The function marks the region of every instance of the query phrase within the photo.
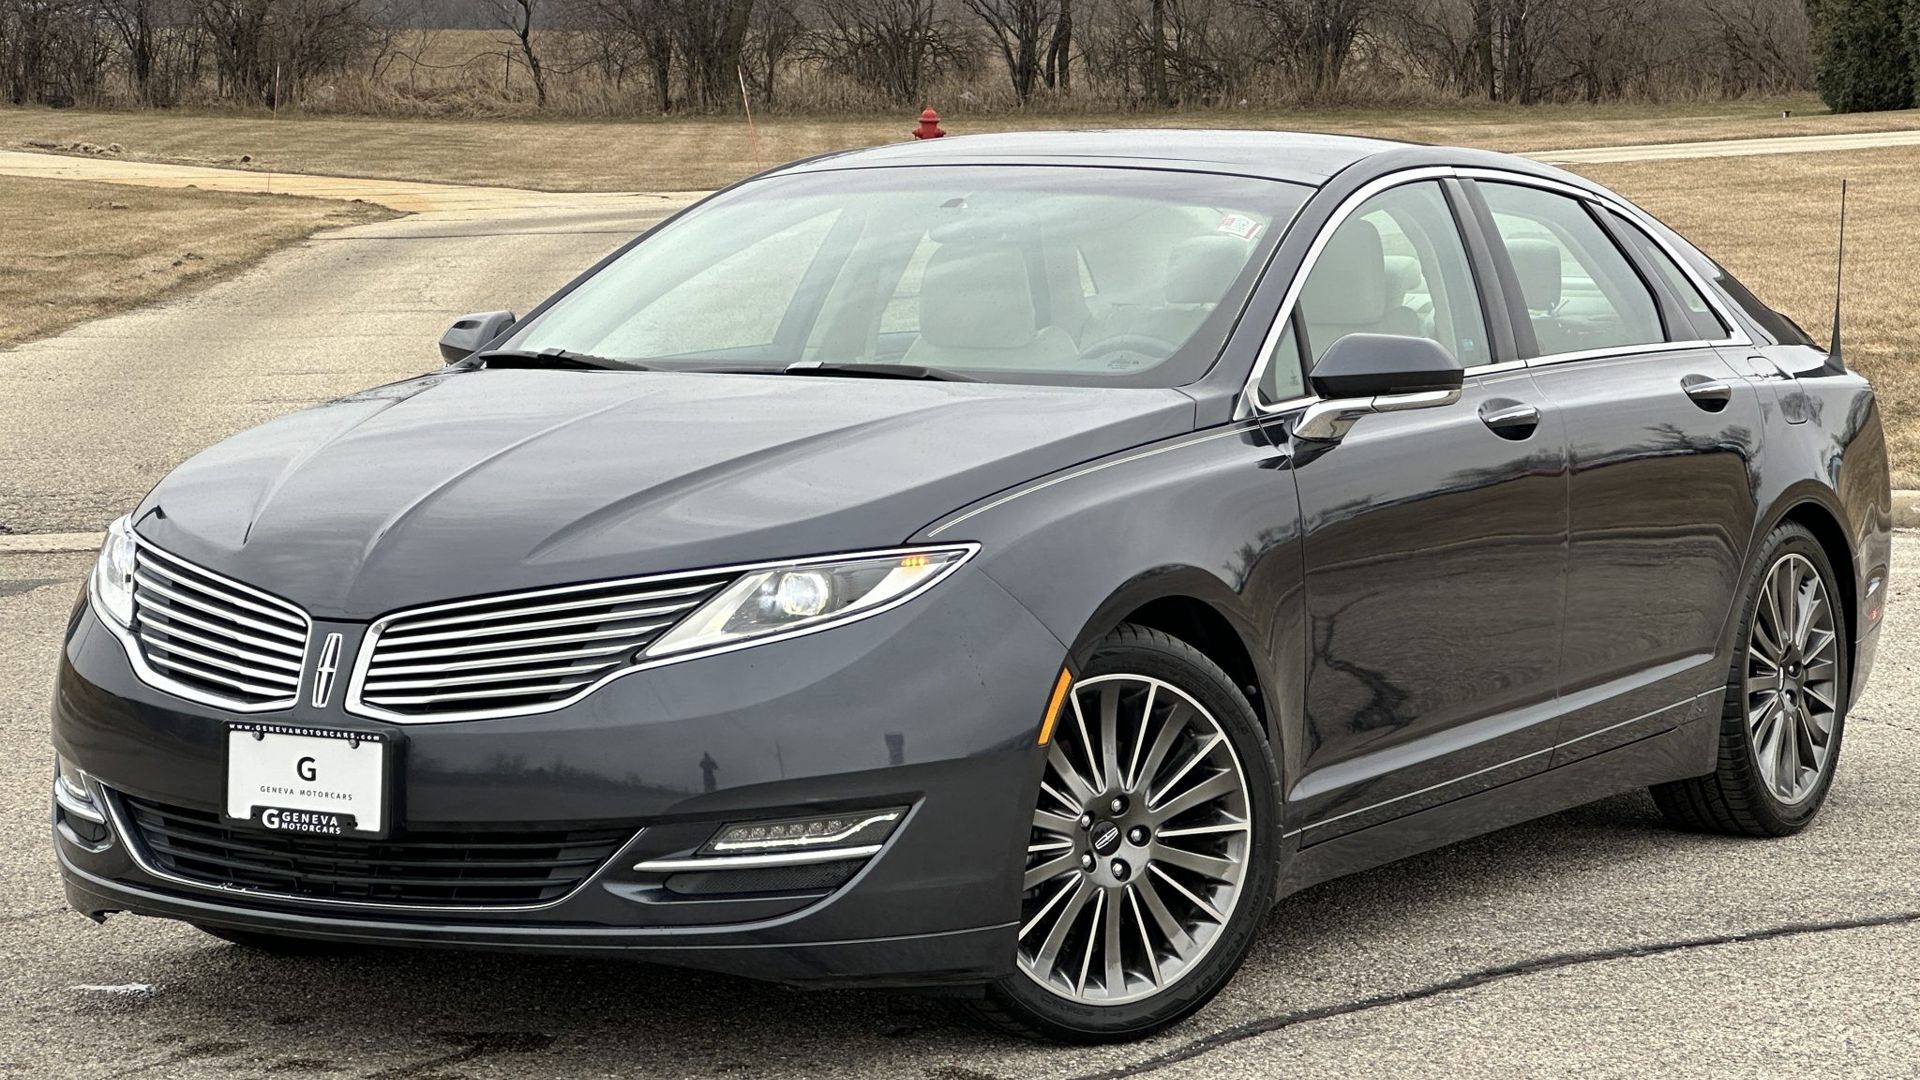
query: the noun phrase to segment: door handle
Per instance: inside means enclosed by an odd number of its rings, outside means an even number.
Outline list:
[[[1539,425],[1540,413],[1536,407],[1525,403],[1504,399],[1494,399],[1482,404],[1479,410],[1480,417],[1489,429],[1501,437],[1513,440],[1523,440],[1531,436]]]
[[[1695,404],[1707,411],[1717,412],[1725,408],[1732,401],[1733,389],[1728,382],[1692,373],[1681,380],[1683,390]]]

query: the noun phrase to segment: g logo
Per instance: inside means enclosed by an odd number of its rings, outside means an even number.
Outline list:
[[[303,757],[296,763],[296,772],[301,779],[310,782],[316,780],[317,776],[316,760],[311,757]]]
[[[263,811],[261,817],[261,824],[265,827],[271,829],[277,829],[280,825],[280,811],[270,808]]]

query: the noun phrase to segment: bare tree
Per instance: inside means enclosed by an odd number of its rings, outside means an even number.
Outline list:
[[[617,84],[628,70],[637,66],[646,73],[654,103],[661,113],[671,110],[674,51],[674,36],[662,0],[574,0],[570,18],[589,34],[599,54],[599,62],[604,73]]]
[[[952,63],[955,57],[957,32],[939,0],[818,0],[810,14],[815,24],[805,48],[805,56],[894,102],[906,105],[920,104],[924,82]]]
[[[806,31],[791,0],[762,0],[754,8],[743,53],[743,76],[762,102],[770,106],[775,104],[775,82],[777,73],[800,51]]]
[[[672,29],[675,52],[683,71],[690,96],[696,105],[707,108],[730,108],[738,99],[738,77],[756,0],[659,0],[658,6]]]
[[[495,23],[513,35],[521,59],[527,68],[535,90],[536,106],[546,107],[548,93],[546,73],[533,41],[537,17],[544,16],[542,0],[482,0]]]
[[[1042,76],[1042,57],[1059,18],[1059,0],[963,0],[964,6],[982,22],[998,48],[1007,69],[1016,99],[1024,105],[1031,99]]]
[[[1283,58],[1310,97],[1319,98],[1332,94],[1339,85],[1348,61],[1375,13],[1374,0],[1239,0],[1266,26],[1274,54]]]

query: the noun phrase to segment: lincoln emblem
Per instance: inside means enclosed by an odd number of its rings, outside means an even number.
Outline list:
[[[342,644],[342,635],[338,633],[329,633],[326,638],[317,660],[312,682],[311,703],[314,708],[323,708],[327,705],[336,676]]]

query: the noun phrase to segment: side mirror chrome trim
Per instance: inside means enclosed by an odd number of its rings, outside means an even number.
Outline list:
[[[1316,443],[1338,443],[1361,417],[1369,414],[1435,408],[1457,403],[1461,396],[1461,389],[1449,389],[1370,397],[1323,400],[1308,405],[1291,431],[1293,438]]]

